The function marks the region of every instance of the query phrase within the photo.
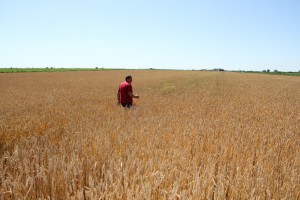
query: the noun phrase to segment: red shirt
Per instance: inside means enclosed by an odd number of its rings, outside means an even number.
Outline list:
[[[132,94],[132,85],[129,83],[125,81],[123,82],[119,85],[118,93],[119,91],[120,95],[120,103],[132,103],[132,97],[130,97],[128,93],[131,92]]]

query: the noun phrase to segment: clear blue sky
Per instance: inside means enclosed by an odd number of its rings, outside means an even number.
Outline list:
[[[202,69],[223,68],[227,70],[261,70],[300,71],[300,0],[209,0],[203,1],[179,0],[125,0],[121,1],[109,0],[105,1],[71,0],[0,0],[0,67],[71,67],[162,68],[185,69]]]

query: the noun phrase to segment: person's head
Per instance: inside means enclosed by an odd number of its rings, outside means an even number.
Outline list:
[[[132,77],[133,76],[129,75],[127,76],[126,76],[125,80],[127,81],[125,82],[131,83],[132,81]]]

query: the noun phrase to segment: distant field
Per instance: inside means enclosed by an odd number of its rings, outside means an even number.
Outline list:
[[[219,72],[147,70],[96,71],[37,73],[0,73],[0,198],[5,199],[176,199],[300,199],[300,78],[291,76],[271,76],[263,74]],[[135,101],[135,109],[125,110],[116,105],[116,94],[118,85],[128,74],[132,74],[134,92],[140,95],[140,99]]]
[[[32,72],[62,72],[79,71],[95,71],[112,70],[121,70],[119,69],[100,68],[55,68],[49,67],[51,68],[0,68],[0,73],[15,73]]]
[[[263,73],[266,74],[279,75],[283,75],[296,76],[300,76],[300,72],[272,72],[268,73]]]
[[[264,74],[275,75],[280,75],[295,76],[300,76],[300,72],[249,72],[252,73]]]
[[[48,67],[46,68],[0,68],[0,73],[14,73],[33,72],[59,72],[82,71],[94,71],[113,70],[123,70],[125,69],[107,68],[97,68],[99,67],[93,68],[51,68],[53,67],[49,68]],[[249,71],[245,71],[243,72],[250,73],[258,73],[262,74],[279,75],[298,76],[300,76],[300,72],[267,72]],[[152,68],[150,68],[150,70],[155,70]],[[146,69],[144,70],[149,70],[147,69]]]

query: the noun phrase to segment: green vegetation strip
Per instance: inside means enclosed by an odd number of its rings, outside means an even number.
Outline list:
[[[295,76],[300,76],[300,72],[273,72],[265,73],[264,71],[264,74],[278,75],[282,75]]]
[[[108,68],[0,68],[0,73],[15,73],[32,72],[59,72],[76,71],[95,71],[112,70],[120,70],[122,69]]]
[[[280,75],[295,76],[300,76],[300,72],[264,72],[250,71],[246,71],[246,73],[254,73],[263,74],[276,75]]]
[[[78,71],[94,71],[113,70],[127,70],[129,69],[113,68],[97,68],[99,67],[93,68],[59,68],[48,67],[44,68],[0,68],[0,73],[14,73],[33,72],[59,72]],[[268,72],[250,71],[242,71],[240,72],[249,73],[267,74],[274,75],[281,75],[296,76],[300,76],[300,71],[298,72],[279,72],[281,71],[275,72]],[[155,70],[152,68],[150,68],[150,70]]]

